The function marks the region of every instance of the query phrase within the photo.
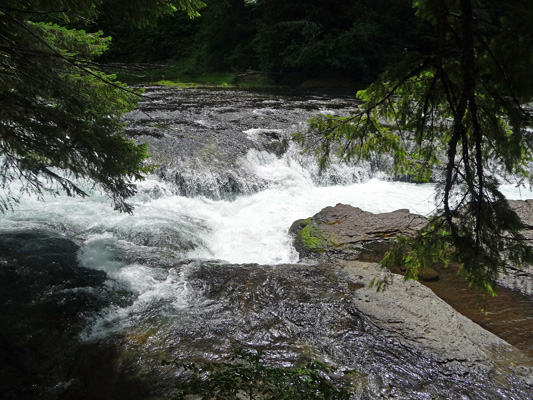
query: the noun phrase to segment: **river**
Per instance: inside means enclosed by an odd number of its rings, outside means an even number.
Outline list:
[[[160,166],[138,185],[138,194],[130,200],[135,207],[133,216],[114,212],[108,198],[87,182],[79,183],[91,196],[85,199],[46,195],[42,198],[22,196],[14,211],[0,215],[0,239],[4,308],[12,307],[1,322],[12,325],[1,333],[10,347],[2,353],[7,358],[29,349],[20,367],[6,370],[17,383],[5,390],[13,399],[23,392],[30,398],[82,398],[83,389],[97,381],[108,393],[86,398],[113,398],[127,395],[131,398],[146,398],[151,392],[168,393],[153,382],[166,382],[158,364],[159,357],[221,357],[231,341],[269,348],[273,359],[295,360],[304,352],[349,367],[358,366],[368,374],[370,385],[360,390],[361,398],[379,398],[385,387],[393,398],[432,398],[436,395],[463,399],[468,393],[468,382],[448,382],[444,373],[429,374],[427,367],[438,369],[432,360],[409,354],[395,354],[389,342],[347,307],[327,297],[325,292],[338,290],[332,282],[338,279],[326,271],[307,277],[305,266],[294,266],[281,271],[278,266],[299,262],[287,231],[293,221],[311,216],[324,207],[342,202],[376,213],[405,208],[428,217],[435,210],[434,185],[393,181],[387,174],[387,160],[380,158],[358,165],[335,163],[321,175],[312,159],[290,140],[291,133],[305,128],[306,119],[317,113],[347,114],[353,105],[352,95],[343,93],[256,91],[226,89],[147,87],[139,109],[127,115],[127,133],[139,142],[148,142],[153,162]],[[264,310],[250,320],[243,316],[239,296],[263,296]],[[286,312],[291,306],[293,328],[280,327],[267,316]],[[532,196],[505,182],[502,189],[509,198],[522,199]],[[339,322],[351,317],[356,327],[345,330],[339,341]],[[54,373],[44,373],[52,353],[65,349],[49,367]],[[281,275],[295,291],[291,294],[275,279]],[[362,349],[376,358],[361,358],[358,354]],[[500,393],[498,386],[477,394]],[[522,398],[519,389],[508,398]],[[247,281],[253,289],[241,287]],[[29,313],[19,322],[20,313]],[[413,381],[425,381],[417,387]],[[33,388],[20,389],[30,383]]]

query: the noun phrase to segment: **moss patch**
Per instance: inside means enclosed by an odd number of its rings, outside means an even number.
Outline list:
[[[301,222],[302,228],[298,234],[297,238],[304,249],[314,252],[320,253],[324,252],[325,242],[320,233],[319,230],[311,220],[308,219]]]
[[[259,73],[251,74],[246,73],[242,74],[232,71],[221,71],[207,72],[196,71],[192,72],[189,66],[185,63],[174,62],[160,65],[153,65],[133,64],[128,68],[122,68],[118,70],[112,67],[102,67],[106,72],[115,74],[118,80],[129,85],[150,84],[154,84],[169,87],[185,88],[192,87],[227,87],[256,88],[271,87],[276,86],[269,78],[264,75]]]
[[[161,80],[155,83],[158,85],[169,87],[186,88],[192,87],[196,87],[197,85],[193,83],[187,83],[176,81],[165,80]]]

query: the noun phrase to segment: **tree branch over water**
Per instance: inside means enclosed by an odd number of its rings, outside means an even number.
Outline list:
[[[531,181],[533,142],[529,131],[533,126],[533,119],[526,106],[533,100],[533,82],[526,72],[533,68],[533,33],[524,22],[533,14],[533,5],[516,0],[502,7],[498,1],[488,1],[483,8],[475,1],[425,0],[414,2],[417,15],[433,28],[432,48],[406,55],[404,61],[387,69],[380,79],[358,94],[361,103],[350,118],[319,116],[310,121],[310,134],[297,137],[307,149],[316,153],[321,166],[325,166],[334,148],[338,157],[348,160],[355,158],[369,159],[377,154],[389,154],[393,164],[392,174],[408,176],[415,181],[435,180],[444,209],[434,215],[431,225],[438,225],[439,229],[428,228],[409,244],[412,252],[404,254],[404,263],[414,270],[423,267],[428,256],[435,262],[444,257],[453,257],[462,263],[461,272],[472,286],[491,295],[498,275],[505,272],[507,263],[521,264],[533,262],[533,253],[521,234],[524,226],[498,189],[499,181],[493,176],[492,165],[501,165],[505,174]],[[496,21],[492,24],[475,24],[480,19]],[[313,145],[314,137],[320,137],[320,147]],[[453,254],[443,250],[447,245],[456,250]],[[428,235],[437,239],[428,241]],[[417,70],[411,65],[421,65]]]
[[[0,7],[0,97],[2,105],[0,112],[0,165],[4,178],[1,183],[4,194],[0,197],[0,211],[6,211],[16,200],[16,195],[9,186],[21,180],[22,189],[39,194],[42,190],[64,192],[68,195],[86,195],[76,182],[81,179],[88,179],[110,195],[117,209],[131,213],[132,207],[124,200],[135,193],[135,181],[143,179],[143,174],[150,169],[146,164],[146,146],[136,144],[124,137],[122,115],[135,107],[139,94],[116,80],[115,76],[100,72],[94,60],[107,50],[110,40],[101,32],[89,33],[67,27],[74,19],[77,23],[89,21],[106,11],[107,16],[138,25],[146,24],[149,18],[181,9],[194,16],[204,4],[197,0],[176,0],[161,2],[138,0],[130,1],[120,13],[111,13],[117,5],[114,0],[81,2],[52,0],[45,2],[34,0],[22,4],[14,0],[7,0]]]

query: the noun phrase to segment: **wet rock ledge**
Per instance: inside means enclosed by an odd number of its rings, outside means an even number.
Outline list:
[[[390,249],[392,244],[398,237],[412,235],[427,224],[427,219],[422,216],[410,213],[406,208],[387,213],[375,214],[350,205],[338,204],[334,207],[326,207],[311,218],[294,221],[289,231],[294,236],[294,245],[303,260],[316,259],[332,259],[355,260],[367,262],[379,262]],[[438,272],[431,268],[420,273],[419,278],[424,281],[432,281],[440,279]]]
[[[510,389],[519,381],[522,386],[522,394],[533,397],[533,360],[520,350],[463,316],[418,281],[404,281],[402,276],[393,273],[377,264],[398,236],[411,234],[428,223],[425,218],[402,210],[381,214],[374,214],[346,205],[338,204],[334,207],[327,207],[311,218],[294,222],[290,229],[294,239],[294,245],[304,261],[314,260],[320,266],[325,265],[342,271],[353,291],[351,298],[354,307],[387,336],[399,342],[409,350],[434,360],[445,368],[460,374],[468,381],[468,376],[479,374],[484,375],[488,382],[497,382]],[[386,287],[385,292],[378,292],[372,282],[384,282]]]
[[[411,214],[407,208],[388,213],[376,214],[348,205],[338,204],[334,207],[327,207],[309,219],[298,220],[293,223],[289,231],[295,237],[294,245],[300,255],[306,258],[315,258],[320,255],[345,259],[373,262],[379,262],[390,248],[391,244],[399,237],[413,234],[427,224],[427,219],[419,215]]]
[[[398,237],[412,235],[427,224],[427,219],[422,216],[410,213],[406,208],[387,213],[376,214],[343,204],[338,204],[333,207],[327,207],[312,217],[295,221],[288,231],[294,237],[294,246],[299,253],[303,261],[340,259],[345,260],[355,260],[367,262],[379,262],[390,248],[392,244]],[[498,281],[499,285],[505,288],[518,291],[528,296],[533,295],[533,266],[527,265],[520,268],[509,266],[507,275],[501,275]],[[524,236],[533,243],[533,200],[517,201],[512,199],[509,203],[526,225]],[[431,281],[438,280],[439,276],[437,271],[430,269],[418,276],[421,281]]]

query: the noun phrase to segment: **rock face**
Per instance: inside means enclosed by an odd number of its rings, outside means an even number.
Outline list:
[[[399,340],[403,345],[433,359],[450,370],[467,372],[483,371],[493,378],[497,376],[503,377],[510,373],[520,377],[529,385],[533,385],[533,375],[532,360],[527,357],[514,347],[460,314],[438,297],[428,288],[415,281],[404,281],[400,275],[394,274],[374,263],[341,260],[337,263],[344,268],[349,280],[361,284],[351,299],[356,309],[392,338]],[[377,280],[386,282],[387,288],[384,292],[378,292],[372,284]]]
[[[181,260],[160,268],[162,281],[180,276],[186,283],[181,305],[175,306],[175,297],[168,299],[157,298],[139,311],[128,307],[138,296],[126,287],[110,285],[104,272],[79,267],[77,260],[78,245],[65,237],[44,232],[16,233],[0,235],[0,304],[4,304],[4,313],[0,315],[0,359],[8,361],[0,366],[0,391],[6,399],[100,400],[123,399],[140,400],[171,397],[179,370],[161,366],[161,359],[189,361],[223,359],[233,344],[264,351],[269,363],[289,365],[314,359],[354,371],[354,399],[502,399],[531,400],[533,391],[533,362],[515,348],[460,315],[418,282],[407,282],[374,263],[334,260],[314,265],[265,265],[249,264],[231,265],[215,262]],[[105,312],[115,305],[131,311],[131,323],[115,334],[99,340],[80,342],[80,334],[95,312]],[[377,292],[371,283],[374,279],[392,283],[385,292]]]
[[[79,246],[68,238],[58,234],[42,231],[0,232],[0,304],[2,308],[0,315],[0,391],[3,399],[57,399],[77,386],[78,382],[69,379],[69,372],[77,367],[80,344],[77,336],[86,326],[85,315],[107,306],[108,302],[90,289],[103,285],[107,277],[102,271],[87,270],[78,266],[76,255]],[[80,399],[84,397],[70,397]]]
[[[518,290],[527,295],[533,295],[533,265],[527,265],[522,268],[512,267],[513,266],[508,267],[508,275],[501,275],[498,280],[498,282],[501,286],[509,288],[509,289]],[[526,200],[524,201],[509,201],[511,207],[515,210],[526,226],[527,228],[523,235],[529,240],[533,240],[533,200]]]
[[[379,261],[390,248],[394,240],[401,236],[412,235],[427,224],[426,218],[409,212],[409,210],[403,209],[388,213],[374,214],[348,205],[338,204],[334,207],[327,207],[309,219],[299,220],[293,223],[289,231],[295,237],[294,244],[297,251],[305,258],[314,258],[321,256],[375,262]]]
[[[349,298],[357,312],[391,340],[398,341],[403,349],[415,352],[435,361],[452,375],[472,374],[485,376],[487,384],[500,383],[507,387],[515,377],[530,398],[533,391],[533,361],[519,350],[460,314],[426,287],[415,281],[404,281],[400,275],[394,274],[376,263],[390,247],[394,239],[403,235],[410,235],[427,224],[427,220],[421,216],[410,214],[408,210],[399,210],[391,213],[373,214],[354,207],[339,204],[334,207],[328,207],[309,219],[296,221],[290,228],[296,248],[305,260],[315,258],[326,262],[332,269],[339,265],[346,274],[349,288],[354,293]],[[533,204],[512,204],[526,223],[529,217],[533,223]],[[483,394],[464,393],[464,398],[482,398]],[[387,288],[382,294],[376,290],[376,283]],[[459,392],[453,391],[454,398],[460,398]],[[525,269],[520,274],[526,274],[531,270]],[[505,398],[500,396],[494,394],[494,398]]]

